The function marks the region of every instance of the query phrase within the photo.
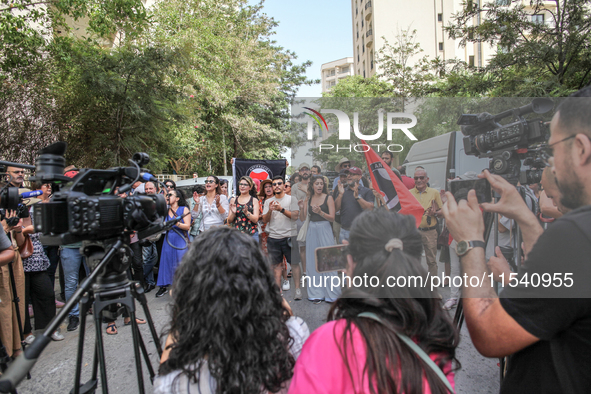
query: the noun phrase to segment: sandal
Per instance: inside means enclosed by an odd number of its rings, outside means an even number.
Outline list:
[[[136,324],[140,325],[141,324],[146,324],[146,320],[138,318],[136,318]],[[125,326],[127,326],[131,325],[131,318],[129,321],[125,322],[124,323]]]
[[[115,323],[111,323],[107,325],[106,333],[109,335],[114,335],[118,334],[116,325]]]

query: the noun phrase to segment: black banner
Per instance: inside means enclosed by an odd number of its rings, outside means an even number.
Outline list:
[[[238,180],[243,176],[250,176],[253,180],[258,179],[261,181],[265,179],[272,179],[274,176],[279,175],[285,179],[286,173],[286,159],[274,160],[260,160],[238,159],[234,159],[232,167],[234,180],[234,192],[236,196],[238,193],[237,188]]]

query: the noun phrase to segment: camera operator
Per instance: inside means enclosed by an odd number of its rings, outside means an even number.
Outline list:
[[[591,267],[588,262],[591,251],[591,112],[591,88],[587,87],[561,103],[550,124],[551,136],[546,151],[560,190],[563,195],[561,202],[572,211],[559,219],[544,232],[516,189],[502,178],[485,171],[484,175],[501,198],[497,204],[483,203],[483,208],[515,220],[522,229],[526,257],[519,282],[514,286],[506,286],[499,300],[491,286],[486,268],[483,237],[484,223],[475,192],[470,190],[467,201],[456,202],[451,194],[447,193],[448,201],[443,210],[449,229],[456,240],[464,274],[469,278],[476,276],[485,278],[480,287],[470,287],[464,281],[464,314],[473,343],[480,353],[488,357],[503,357],[512,354],[500,393],[517,392],[553,393],[560,392],[586,392],[591,385],[591,375],[587,374],[591,366],[591,287]],[[528,285],[523,279],[527,273],[530,277],[548,275],[553,279],[550,287]]]
[[[154,267],[158,261],[158,251],[156,242],[149,239],[142,240],[143,273],[144,277],[144,290],[146,294],[155,289],[156,284],[153,271]],[[154,195],[158,192],[157,185],[153,182],[149,181],[145,183],[145,191],[147,195]],[[160,238],[160,236],[155,238]]]
[[[18,251],[18,246],[14,247],[14,240],[17,246],[24,243],[24,237],[22,233],[22,220],[16,220],[16,211],[7,211],[5,219],[2,222],[4,233],[0,235],[0,329],[0,340],[5,347],[9,356],[15,357],[20,353],[21,347],[21,335],[17,318],[13,292],[8,264],[12,264],[12,269],[16,286],[16,294],[21,301],[18,305],[21,318],[24,319],[25,313],[25,281],[22,260]]]

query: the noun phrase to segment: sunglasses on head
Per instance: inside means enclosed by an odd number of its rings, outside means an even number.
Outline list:
[[[214,180],[206,180],[205,182],[206,184],[211,183],[216,183],[216,181]]]
[[[273,185],[271,186],[278,186],[283,185],[283,182],[276,182],[271,184]]]
[[[426,178],[425,176],[415,176],[414,179],[415,181],[420,180],[422,180]]]

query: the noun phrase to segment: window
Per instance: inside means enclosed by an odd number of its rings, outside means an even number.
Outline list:
[[[474,56],[469,56],[469,67],[474,67],[475,63],[474,58]]]
[[[335,69],[332,69],[330,72],[330,76],[334,76],[335,74]]]
[[[357,51],[358,57],[357,55],[358,63],[360,61],[359,52],[359,46],[357,46]]]
[[[442,22],[443,18],[442,13],[438,13],[437,18],[438,22]]]
[[[544,24],[544,14],[534,14],[536,15],[532,15],[531,18],[532,23],[539,24]]]
[[[496,0],[496,4],[500,6],[509,6],[511,2],[511,0]]]
[[[362,51],[364,54],[365,50],[365,41],[363,35],[362,37]]]
[[[370,69],[373,70],[374,64],[374,57],[373,50],[371,50],[370,53]]]
[[[439,42],[439,51],[443,51],[444,49],[443,42]]]
[[[341,74],[344,73],[349,73],[349,68],[348,66],[341,69]]]

